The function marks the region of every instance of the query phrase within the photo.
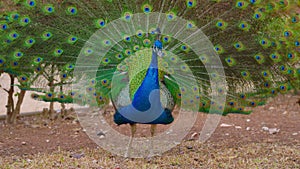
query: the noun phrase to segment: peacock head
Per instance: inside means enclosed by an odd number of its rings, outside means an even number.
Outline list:
[[[158,48],[158,49],[162,50],[163,46],[161,41],[160,40],[156,40],[154,43],[154,48]]]
[[[164,53],[163,55],[162,48],[163,50],[162,42],[160,40],[156,40],[153,46],[153,50],[152,48],[153,52],[154,53],[159,56],[162,57],[163,57]]]

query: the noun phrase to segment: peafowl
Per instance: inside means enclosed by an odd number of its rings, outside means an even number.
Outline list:
[[[154,137],[156,125],[175,123],[172,113],[175,108],[185,111],[211,113],[222,115],[233,113],[248,114],[252,111],[248,108],[265,104],[268,98],[300,88],[299,35],[299,13],[300,1],[294,0],[176,0],[55,0],[16,0],[1,2],[4,7],[0,17],[1,46],[0,55],[0,70],[18,77],[21,89],[35,91],[32,98],[48,102],[73,103],[103,108],[112,103],[115,110],[114,121],[117,125],[130,124],[131,130],[130,148],[137,124],[151,124],[151,136]]]

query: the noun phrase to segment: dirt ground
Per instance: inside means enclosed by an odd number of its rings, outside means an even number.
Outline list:
[[[270,101],[267,105],[255,108],[252,114],[246,115],[230,114],[222,118],[217,129],[206,143],[221,144],[225,146],[234,147],[249,143],[278,143],[286,145],[299,145],[300,151],[300,106],[296,103],[299,96],[285,95],[287,96],[279,96]],[[82,129],[76,118],[76,114],[72,114],[66,119],[51,121],[43,119],[39,116],[25,117],[20,117],[18,124],[11,126],[6,125],[4,121],[0,121],[0,157],[32,155],[39,153],[50,153],[59,150],[64,150],[68,151],[77,150],[84,148],[97,148],[96,144],[92,142]],[[189,140],[193,134],[197,133],[203,124],[206,114],[199,113],[196,124],[186,137],[186,140]],[[149,126],[141,125],[138,126],[137,137],[149,136]],[[121,126],[112,126],[126,135],[130,132],[129,126],[125,125]],[[159,127],[160,132],[168,126]]]

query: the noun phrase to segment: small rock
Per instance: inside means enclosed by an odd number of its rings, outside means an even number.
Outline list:
[[[250,122],[251,120],[250,119],[246,119],[246,122]]]
[[[298,133],[294,133],[291,135],[295,136],[299,134]]]
[[[71,154],[70,157],[73,158],[79,159],[85,156],[84,153],[79,154],[77,153],[73,153],[75,154]]]
[[[241,129],[243,127],[239,126],[235,126],[236,129]]]
[[[265,126],[261,128],[263,129],[261,130],[265,131],[269,131],[269,128]]]
[[[248,131],[252,128],[249,127],[247,127],[246,130]]]
[[[272,107],[269,107],[269,110],[274,110],[276,108]]]
[[[197,134],[199,133],[195,132],[191,135],[190,140],[196,140],[196,137],[199,135]]]
[[[270,134],[275,134],[279,132],[280,130],[281,129],[274,128],[270,128],[269,131]]]
[[[287,111],[284,111],[283,114],[284,115],[288,113]]]
[[[51,141],[47,139],[46,142],[49,143]]]
[[[105,136],[105,133],[101,131],[97,133],[97,136]]]
[[[25,145],[26,145],[26,142],[23,142],[20,144]]]
[[[186,146],[187,149],[193,149],[193,147],[191,146]]]
[[[229,136],[229,133],[225,133],[226,136]]]
[[[223,123],[219,126],[222,127],[230,127],[234,125],[232,125]]]
[[[29,127],[33,128],[40,128],[40,125],[34,125],[34,124]]]

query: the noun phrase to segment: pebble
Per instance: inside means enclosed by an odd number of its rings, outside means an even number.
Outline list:
[[[230,127],[234,125],[232,125],[223,123],[219,126],[222,127]]]
[[[193,147],[191,146],[186,146],[187,149],[193,149]]]
[[[25,145],[26,145],[26,142],[23,142],[20,144]]]
[[[34,124],[29,127],[33,128],[40,128],[40,125],[34,125]]]
[[[247,127],[246,130],[248,131],[252,128],[249,127]]]
[[[299,134],[298,133],[294,133],[291,135],[295,136]]]
[[[250,122],[252,120],[248,119],[247,118],[246,122]]]
[[[270,134],[275,134],[279,132],[280,130],[281,129],[274,128],[270,128],[269,131]]]
[[[196,138],[199,134],[196,132],[195,132],[191,135],[190,140],[196,140]]]
[[[80,158],[84,157],[86,155],[83,153],[79,154],[77,153],[73,153],[75,154],[71,154],[70,157],[73,158],[79,159]]]
[[[97,136],[105,136],[105,133],[101,131],[97,133]]]
[[[261,128],[263,129],[261,130],[265,131],[269,131],[269,128],[265,126]]]
[[[239,126],[235,126],[236,129],[241,129],[243,127]]]
[[[272,107],[269,107],[269,110],[274,110],[276,108]]]

